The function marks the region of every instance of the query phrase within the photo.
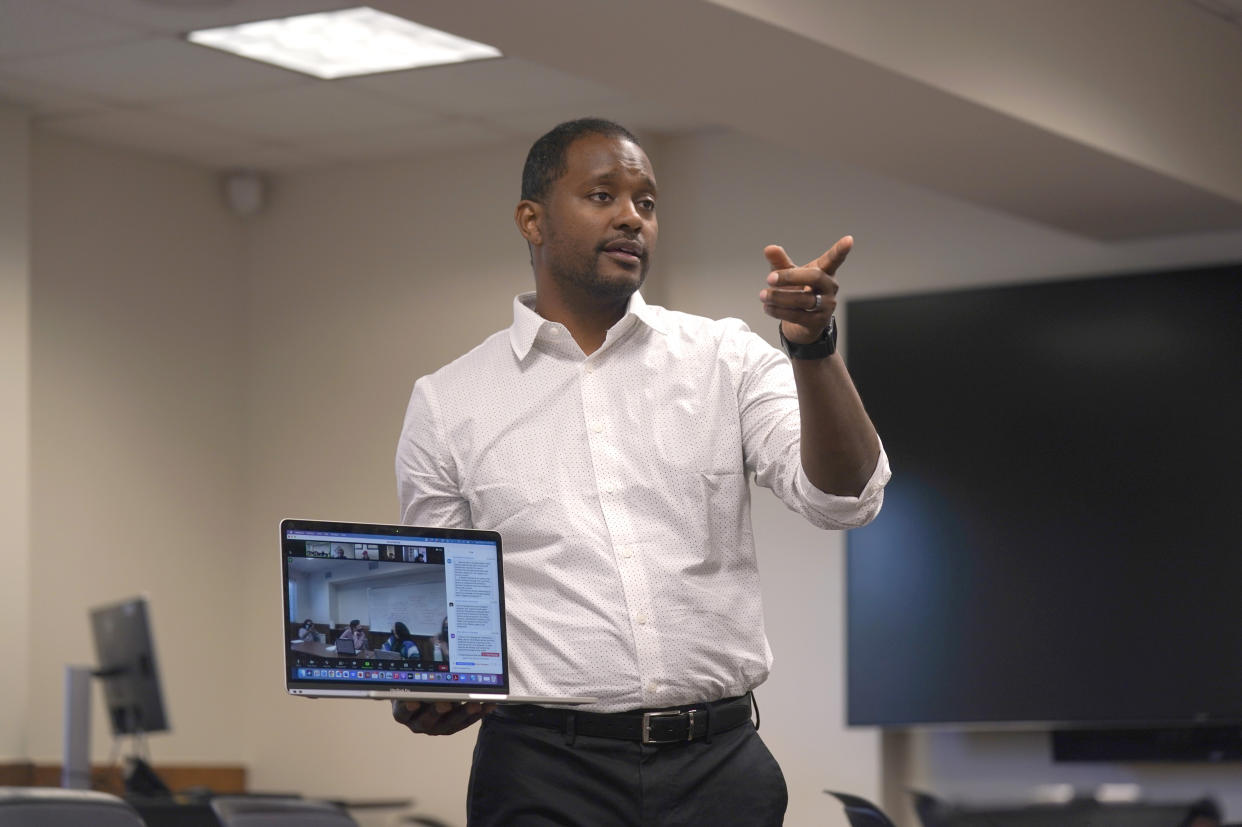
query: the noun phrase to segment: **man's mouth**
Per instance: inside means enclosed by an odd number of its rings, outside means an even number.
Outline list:
[[[615,260],[625,263],[638,263],[644,258],[644,248],[642,244],[634,241],[626,240],[618,240],[607,243],[602,250]]]

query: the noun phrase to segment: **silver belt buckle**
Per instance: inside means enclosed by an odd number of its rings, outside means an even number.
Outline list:
[[[641,732],[641,743],[646,744],[662,744],[673,743],[681,739],[676,738],[660,739],[652,739],[650,732],[651,720],[655,718],[674,717],[678,717],[685,713],[674,711],[668,711],[666,712],[647,712],[643,713]],[[692,738],[693,731],[692,726],[689,731]]]

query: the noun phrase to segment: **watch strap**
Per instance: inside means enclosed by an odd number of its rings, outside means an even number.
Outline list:
[[[791,359],[810,360],[816,360],[826,358],[835,353],[836,347],[837,332],[835,322],[835,316],[830,316],[829,321],[820,338],[813,342],[807,343],[797,343],[787,340],[783,332],[783,326],[778,322],[778,330],[782,347]]]

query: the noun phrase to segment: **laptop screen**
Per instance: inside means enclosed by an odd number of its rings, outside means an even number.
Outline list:
[[[297,520],[282,522],[282,556],[285,587],[286,665],[290,691],[421,689],[467,693],[508,692],[500,540],[495,532]]]

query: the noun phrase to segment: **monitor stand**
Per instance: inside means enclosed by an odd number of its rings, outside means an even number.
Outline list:
[[[88,666],[65,665],[63,721],[63,745],[61,787],[72,789],[91,789],[93,785],[90,764],[91,715],[91,690],[93,677],[110,677]],[[136,754],[127,758],[123,776],[125,791],[129,795],[151,798],[171,796],[171,791],[149,764]]]
[[[172,797],[172,791],[145,760],[136,756],[132,756],[126,759],[126,765],[124,773],[124,785],[127,796],[135,796],[149,798]]]
[[[63,744],[61,787],[73,789],[91,789],[90,752],[91,685],[94,670],[88,666],[66,665],[64,681]]]

